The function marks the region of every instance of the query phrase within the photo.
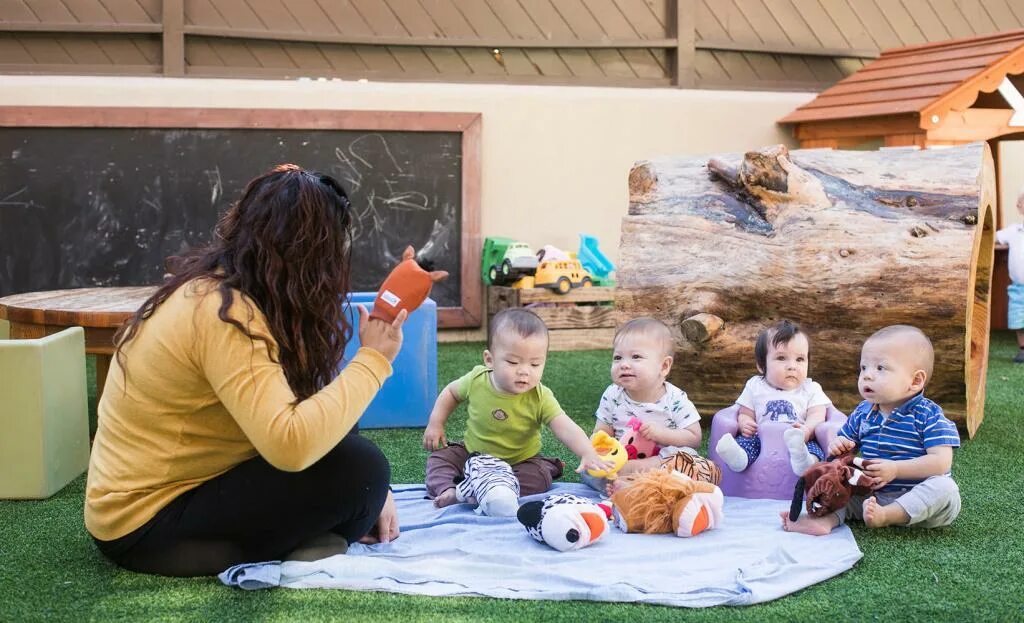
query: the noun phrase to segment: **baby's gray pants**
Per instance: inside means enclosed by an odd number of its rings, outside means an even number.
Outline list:
[[[958,487],[954,480],[948,475],[930,477],[909,489],[875,492],[874,495],[880,505],[885,506],[894,502],[900,505],[910,517],[909,526],[929,528],[951,525],[961,510],[961,500]],[[863,520],[863,503],[866,496],[853,496],[848,505],[837,513],[842,524],[848,516],[859,520]]]

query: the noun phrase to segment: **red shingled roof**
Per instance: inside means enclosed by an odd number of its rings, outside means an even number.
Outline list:
[[[995,34],[892,49],[883,51],[878,59],[824,91],[813,100],[781,119],[779,123],[796,123],[879,116],[918,114],[925,120],[935,115],[942,117],[952,109],[963,110],[973,104],[980,92],[994,92],[1006,75],[1024,73],[1024,29]]]

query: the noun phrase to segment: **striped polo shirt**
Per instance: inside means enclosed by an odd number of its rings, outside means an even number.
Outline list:
[[[880,412],[877,405],[867,401],[861,402],[849,417],[838,434],[854,441],[860,446],[862,456],[866,459],[907,460],[926,455],[928,448],[943,446],[960,447],[960,439],[955,424],[945,417],[939,405],[918,393],[897,408],[887,417]],[[923,479],[895,479],[881,490],[906,489],[919,483]]]

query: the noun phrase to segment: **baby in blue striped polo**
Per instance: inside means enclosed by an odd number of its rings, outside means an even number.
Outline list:
[[[872,460],[863,470],[873,481],[874,494],[867,497],[854,496],[846,508],[827,516],[816,518],[805,515],[795,522],[789,521],[787,512],[782,513],[783,529],[810,534],[827,534],[849,516],[863,520],[868,527],[877,528],[888,526],[940,527],[951,524],[960,512],[961,504],[959,490],[950,473],[954,448],[961,446],[956,425],[945,417],[940,406],[923,395],[923,391],[932,374],[934,359],[933,345],[921,330],[908,325],[893,325],[877,331],[863,344],[858,389],[864,399],[853,412],[829,447],[829,455],[834,456],[859,446],[863,458]]]

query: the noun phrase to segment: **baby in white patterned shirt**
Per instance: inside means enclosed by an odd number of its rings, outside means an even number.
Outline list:
[[[614,337],[611,373],[613,383],[604,392],[597,410],[594,432],[601,430],[620,440],[627,433],[631,420],[639,422],[638,433],[661,447],[660,454],[630,459],[620,471],[619,476],[659,467],[664,459],[685,448],[691,450],[700,446],[702,438],[698,412],[683,390],[666,381],[673,362],[674,342],[667,325],[649,316],[630,320],[620,328]],[[601,492],[606,489],[606,480],[583,473],[582,480]]]

